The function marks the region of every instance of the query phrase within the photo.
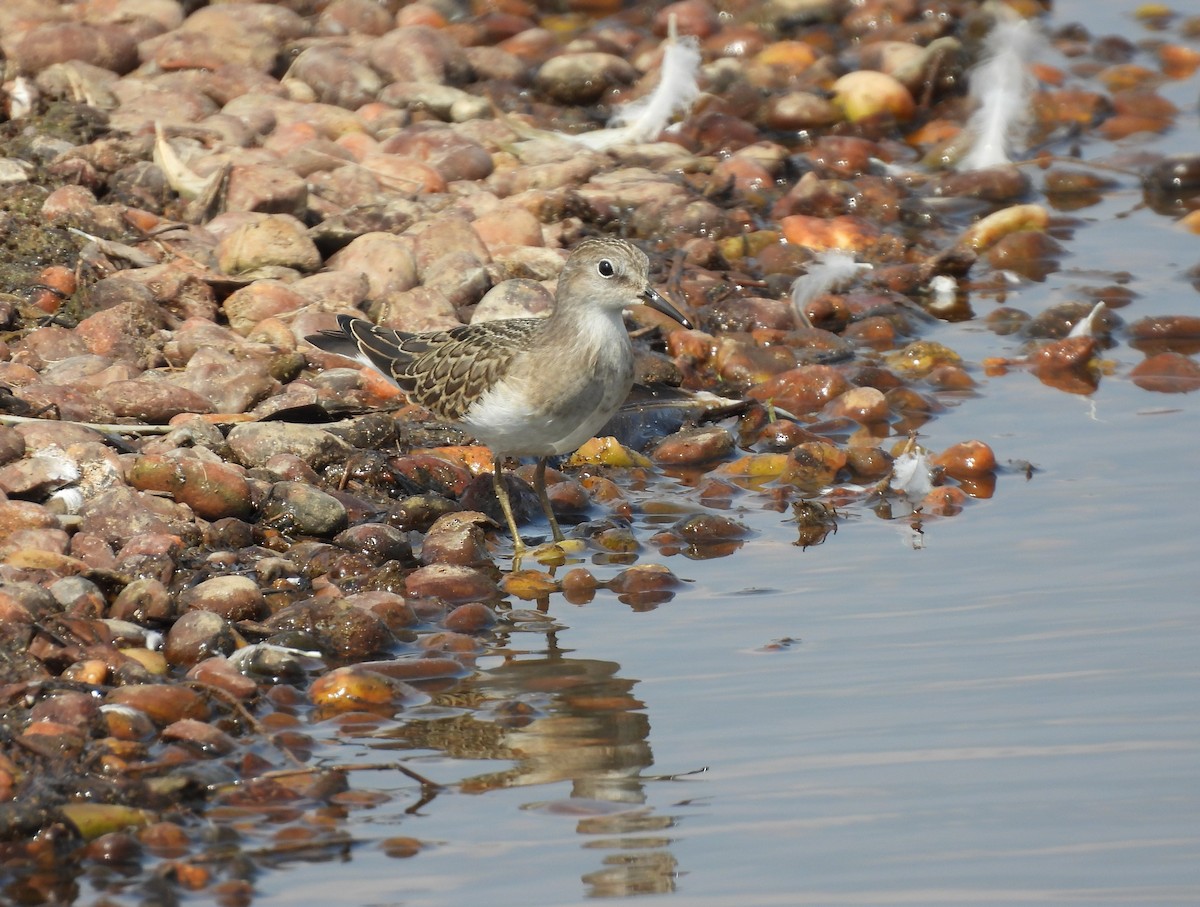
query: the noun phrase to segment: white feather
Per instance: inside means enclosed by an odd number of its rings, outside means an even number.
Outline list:
[[[964,128],[971,141],[971,148],[958,162],[959,170],[973,170],[1012,163],[1012,149],[1024,142],[1031,120],[1031,100],[1037,83],[1029,68],[1029,63],[1043,44],[1043,37],[1033,22],[1022,19],[1006,19],[998,22],[985,39],[983,58],[968,74],[970,96],[978,105]]]
[[[870,270],[873,265],[857,262],[851,254],[840,250],[826,250],[815,258],[807,273],[795,279],[791,288],[791,295],[793,306],[799,317],[804,321],[808,320],[806,313],[807,305],[818,297],[854,279],[863,270]]]
[[[1107,309],[1106,303],[1099,301],[1093,308],[1087,316],[1081,319],[1073,326],[1068,334],[1068,338],[1081,337],[1095,337],[1099,320]]]
[[[932,472],[932,465],[927,454],[919,449],[914,449],[905,452],[896,457],[892,465],[892,476],[889,484],[894,491],[904,494],[907,499],[914,502],[920,501],[933,489]]]
[[[659,83],[651,94],[621,106],[610,117],[608,128],[573,136],[578,141],[596,150],[604,150],[623,144],[638,144],[655,140],[677,114],[686,114],[700,92],[697,78],[701,60],[699,45],[695,37],[676,38],[672,35],[666,43],[661,66]]]
[[[929,282],[930,298],[928,309],[933,312],[943,312],[953,309],[957,304],[958,283],[954,278],[948,275],[940,274],[933,277]]]

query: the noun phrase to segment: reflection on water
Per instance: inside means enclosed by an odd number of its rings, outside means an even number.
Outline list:
[[[646,795],[643,772],[654,762],[649,741],[650,721],[634,691],[638,681],[620,676],[617,662],[573,657],[558,647],[554,632],[549,632],[543,652],[508,651],[501,664],[480,672],[455,693],[456,700],[469,700],[473,709],[451,717],[411,722],[379,733],[372,747],[379,750],[435,749],[457,759],[510,760],[511,767],[465,777],[457,788],[466,793],[482,793],[507,788],[569,784],[569,795],[562,799],[529,801],[523,808],[551,815],[576,818],[576,830],[588,852],[599,851],[602,868],[586,872],[581,879],[590,897],[671,892],[678,870],[666,832],[674,826],[673,818],[645,807]]]

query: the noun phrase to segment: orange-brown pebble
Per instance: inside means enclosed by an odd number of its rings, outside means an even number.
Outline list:
[[[210,882],[212,878],[210,871],[207,867],[183,861],[178,861],[169,864],[165,867],[160,867],[160,871],[165,870],[172,875],[182,888],[192,891],[198,891],[204,889]]]
[[[570,569],[562,578],[562,591],[565,598],[573,604],[584,604],[592,600],[599,584],[590,571],[581,567]]]
[[[839,472],[847,465],[847,453],[840,448],[826,442],[804,442],[791,450],[789,457],[789,465],[786,474],[787,480],[808,489],[818,489],[833,484],[836,480]]]
[[[668,354],[674,359],[694,363],[703,363],[711,356],[715,346],[715,340],[712,335],[696,330],[677,330],[669,333],[666,338],[666,342]]]
[[[187,672],[187,679],[206,686],[214,686],[238,699],[249,699],[258,689],[258,685],[221,656],[215,656],[199,662]]]
[[[859,423],[867,424],[885,421],[890,415],[890,409],[884,394],[874,387],[853,387],[834,399],[823,411],[825,415],[837,418],[847,418]]]
[[[992,448],[983,441],[971,440],[952,445],[933,459],[935,465],[943,467],[948,475],[958,479],[974,478],[993,473],[998,465]]]
[[[1095,350],[1096,342],[1094,337],[1069,337],[1048,343],[1035,351],[1030,360],[1036,373],[1072,370],[1088,364]]]
[[[924,513],[936,516],[950,516],[958,514],[966,503],[967,495],[963,490],[956,486],[941,486],[930,491],[923,500],[921,505]]]
[[[893,459],[888,453],[877,447],[851,447],[846,452],[846,465],[856,479],[869,482],[883,478],[891,472]]]
[[[968,390],[975,387],[976,383],[967,371],[958,365],[937,365],[926,377],[926,381],[930,386],[939,390],[954,391]]]
[[[805,246],[816,251],[835,249],[851,252],[860,252],[867,248],[879,238],[881,229],[865,219],[850,215],[840,215],[830,218],[796,214],[781,218],[780,227],[788,243]]]
[[[146,826],[138,831],[138,838],[143,845],[155,855],[164,858],[183,856],[190,844],[187,834],[179,825],[168,821],[161,821]]]
[[[87,859],[104,864],[122,864],[135,862],[141,855],[141,845],[135,837],[127,832],[117,831],[102,835],[89,843],[85,849],[84,853]]]
[[[988,499],[994,496],[997,481],[995,473],[987,473],[976,477],[959,479],[959,488],[967,495],[976,499]]]
[[[842,334],[843,338],[875,349],[882,350],[888,349],[895,345],[896,337],[896,328],[892,321],[882,316],[871,316],[848,324]]]
[[[621,572],[608,583],[607,587],[613,591],[623,594],[663,591],[676,588],[679,584],[677,577],[664,565],[644,564],[631,567]]]
[[[790,74],[795,75],[802,73],[816,62],[817,54],[813,47],[805,42],[792,40],[770,42],[754,59],[756,63],[779,68]]]
[[[189,688],[170,684],[131,684],[111,689],[106,696],[107,703],[125,705],[141,711],[158,723],[164,725],[186,718],[205,720],[209,717],[209,708],[202,696]]]
[[[1200,51],[1180,44],[1169,43],[1158,46],[1157,52],[1163,72],[1169,79],[1185,79],[1194,73],[1200,66]]]
[[[729,383],[745,385],[763,382],[780,373],[794,367],[797,361],[794,353],[785,347],[775,346],[761,346],[745,336],[721,338],[711,361],[712,366],[720,377]]]
[[[1034,281],[1042,280],[1052,271],[1057,270],[1057,257],[1062,255],[1062,246],[1054,237],[1039,230],[1019,230],[1001,238],[988,251],[988,264],[998,271],[1013,271]]]
[[[63,673],[63,679],[85,684],[98,685],[104,684],[108,677],[108,665],[101,659],[85,659],[70,665]]]
[[[491,522],[484,514],[474,511],[443,513],[428,530],[422,544],[421,559],[424,564],[436,563],[449,565],[474,566],[481,565],[489,562],[484,530]]]
[[[768,422],[759,429],[753,441],[754,446],[765,448],[770,451],[781,452],[789,451],[796,446],[804,441],[815,440],[813,435],[793,420],[785,419],[777,419]]]
[[[721,18],[713,4],[705,0],[676,0],[659,9],[654,18],[654,32],[661,36],[668,34],[669,29],[675,29],[679,35],[692,35],[702,38],[706,38],[717,32],[721,24]]]
[[[192,719],[182,719],[167,726],[161,734],[163,741],[181,741],[189,744],[194,748],[208,755],[228,755],[236,746],[234,739],[217,727]]]
[[[398,836],[383,839],[379,845],[382,851],[388,856],[394,858],[408,858],[416,855],[424,846],[420,839],[404,836]]]
[[[660,464],[684,466],[708,463],[722,458],[732,451],[734,446],[734,439],[729,431],[719,426],[707,426],[683,430],[665,438],[656,446],[651,455],[653,461]]]
[[[51,265],[42,270],[37,281],[37,292],[32,298],[33,304],[43,311],[54,314],[66,300],[75,293],[77,286],[76,274],[72,269],[59,265]]]
[[[309,697],[313,703],[326,709],[342,712],[401,705],[407,700],[417,698],[417,692],[406,683],[358,665],[352,665],[332,670],[316,679],[309,690]]]
[[[475,602],[494,598],[496,594],[496,583],[483,572],[472,567],[443,564],[433,564],[418,569],[405,578],[406,595],[410,598],[436,597],[452,603]]]
[[[736,520],[719,514],[701,513],[686,518],[675,525],[672,529],[673,533],[689,542],[704,543],[744,538],[750,531],[746,525]]]
[[[801,367],[784,372],[761,384],[752,387],[746,394],[750,398],[774,405],[792,415],[798,416],[818,411],[831,401],[850,389],[849,381],[835,368],[821,364]]]
[[[428,3],[416,2],[401,7],[396,16],[396,23],[398,27],[422,25],[434,28],[445,28],[448,20],[434,7]]]
[[[495,625],[497,618],[495,612],[488,606],[480,602],[469,602],[459,606],[450,612],[443,622],[443,626],[448,630],[461,633],[477,633]]]
[[[583,476],[580,481],[592,500],[598,504],[609,504],[615,502],[620,502],[624,500],[624,494],[619,485],[611,479],[604,476]]]
[[[1164,352],[1149,357],[1134,367],[1131,373],[1132,382],[1144,390],[1162,393],[1186,393],[1200,389],[1200,365],[1188,356],[1175,352]]]
[[[1168,347],[1171,343],[1194,344],[1200,340],[1200,316],[1148,316],[1130,324],[1127,330],[1134,343],[1160,343]]]
[[[475,636],[446,630],[426,635],[420,638],[418,644],[428,652],[454,653],[460,655],[471,655],[481,650],[482,646],[479,640]]]
[[[1160,80],[1160,74],[1146,66],[1130,63],[1121,63],[1109,67],[1096,76],[1111,92],[1115,93],[1154,84]]]

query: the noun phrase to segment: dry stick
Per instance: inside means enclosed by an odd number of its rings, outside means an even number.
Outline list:
[[[204,694],[221,700],[244,719],[256,734],[269,739],[272,735],[249,710],[246,706],[231,693],[217,686],[199,681],[188,681],[184,684]],[[299,768],[303,765],[287,747],[276,747],[293,763]]]
[[[290,769],[281,769],[262,773],[252,779],[238,780],[210,786],[211,791],[216,792],[241,786],[251,782],[266,779],[270,780],[301,775],[314,775],[327,772],[384,771],[393,770],[398,771],[420,784],[424,792],[433,793],[447,789],[447,786],[431,780],[408,768],[400,762],[393,763],[380,763],[363,765],[349,764],[326,766],[301,766]]]
[[[165,434],[175,430],[176,426],[119,424],[90,423],[67,420],[52,420],[12,415],[0,415],[0,424],[13,425],[28,423],[58,422],[62,424],[81,426],[105,433],[120,434]]]

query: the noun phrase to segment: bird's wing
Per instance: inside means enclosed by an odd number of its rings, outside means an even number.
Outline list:
[[[338,320],[343,332],[353,339],[358,351],[402,389],[411,401],[423,406],[445,420],[458,421],[484,392],[504,377],[517,354],[528,348],[542,319],[514,319],[465,325],[444,331],[409,334],[377,326],[364,320],[341,316]]]

